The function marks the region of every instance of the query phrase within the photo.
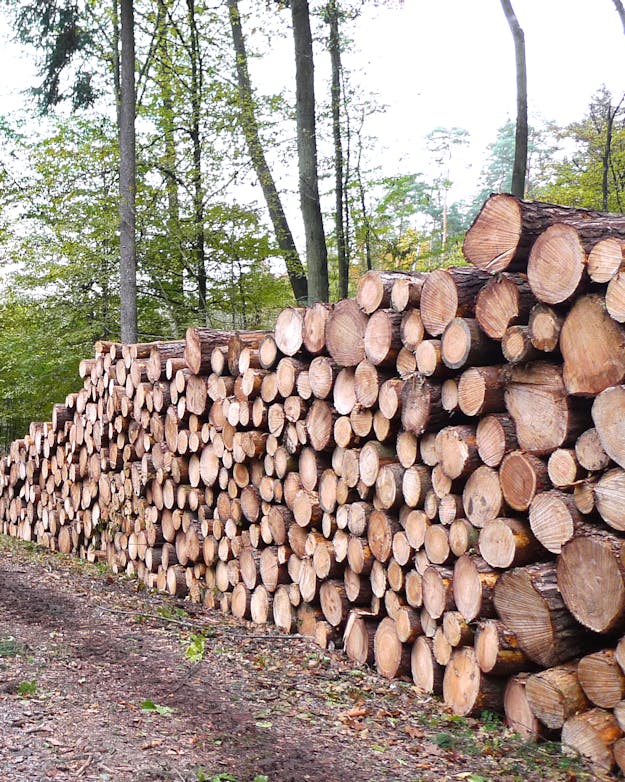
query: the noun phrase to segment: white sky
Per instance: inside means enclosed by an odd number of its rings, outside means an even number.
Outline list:
[[[384,114],[374,118],[368,132],[379,137],[385,174],[427,171],[427,155],[424,149],[424,137],[437,126],[465,128],[471,134],[471,146],[454,160],[451,176],[456,185],[454,196],[468,198],[474,193],[486,145],[494,140],[498,127],[515,116],[516,86],[513,42],[499,0],[404,0],[403,6],[392,9],[368,2],[357,25],[353,45],[344,58],[346,66],[363,68],[362,80],[386,107]],[[513,0],[513,6],[526,37],[530,120],[540,118],[563,124],[583,117],[593,93],[604,83],[616,96],[625,91],[625,34],[611,0]],[[34,65],[9,42],[10,32],[0,16],[0,64],[3,76],[0,86],[0,112],[8,113],[24,103],[18,92],[34,81]],[[252,73],[267,81],[267,91],[280,88],[293,77],[292,42],[273,39],[273,58],[264,64],[256,60]],[[319,57],[318,70],[321,79],[327,67]]]

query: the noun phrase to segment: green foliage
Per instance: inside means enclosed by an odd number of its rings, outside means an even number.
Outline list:
[[[625,211],[625,108],[622,101],[615,103],[609,91],[604,86],[592,98],[587,114],[581,121],[573,123],[559,133],[559,141],[568,149],[563,158],[554,161],[551,168],[551,177],[539,191],[541,199],[565,204],[620,213]]]
[[[148,712],[153,712],[161,716],[170,716],[173,712],[173,708],[168,706],[161,705],[156,703],[151,700],[144,700],[141,704],[141,710]]]
[[[192,634],[190,637],[186,646],[184,655],[186,660],[193,663],[201,662],[204,658],[206,638],[200,634]]]
[[[19,696],[26,698],[33,696],[37,693],[37,684],[35,680],[30,680],[26,681],[22,681],[18,686],[16,691]]]

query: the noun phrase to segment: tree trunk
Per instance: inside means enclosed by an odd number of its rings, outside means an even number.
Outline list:
[[[291,7],[296,66],[296,102],[299,181],[301,207],[306,237],[306,253],[308,273],[308,300],[310,304],[319,301],[328,301],[329,295],[327,260],[327,251],[318,188],[317,157],[315,114],[313,53],[309,13],[308,0],[292,0]]]
[[[348,294],[349,272],[347,254],[347,241],[344,222],[344,160],[343,153],[340,109],[341,103],[341,49],[339,27],[339,8],[336,0],[329,0],[326,9],[327,19],[330,27],[329,46],[331,58],[331,102],[334,150],[335,190],[335,225],[338,261],[338,299],[347,298]]]
[[[262,189],[278,245],[284,258],[290,282],[296,301],[302,304],[306,303],[308,295],[306,276],[272,175],[265,156],[260,137],[254,106],[254,98],[249,74],[247,54],[238,5],[238,0],[228,0],[229,15],[235,52],[240,106],[240,121],[252,163]]]
[[[524,197],[527,163],[528,141],[527,92],[527,83],[524,33],[518,22],[512,6],[509,0],[500,0],[514,40],[516,68],[517,100],[517,113],[515,139],[515,154],[511,190],[512,194],[520,198]]]
[[[133,343],[137,341],[137,313],[135,212],[136,194],[135,110],[136,97],[135,88],[135,57],[133,0],[121,0],[121,99],[119,121],[120,163],[120,313],[121,338],[124,343]]]

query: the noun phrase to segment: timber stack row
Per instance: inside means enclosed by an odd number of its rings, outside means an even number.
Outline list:
[[[340,645],[354,662],[374,664],[383,677],[411,676],[419,689],[440,694],[458,716],[503,709],[510,725],[526,737],[560,734],[564,745],[584,753],[599,768],[625,767],[625,385],[625,217],[494,195],[485,204],[465,237],[464,254],[471,266],[422,273],[370,272],[362,276],[355,299],[282,311],[272,332],[226,332],[190,327],[184,340],[130,345],[97,343],[95,357],[80,362],[81,389],[53,408],[51,423],[34,423],[0,463],[0,530],[137,576],[150,587],[196,600],[243,618],[315,637],[321,646]]]

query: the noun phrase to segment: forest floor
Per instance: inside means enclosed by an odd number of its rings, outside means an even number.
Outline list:
[[[108,574],[101,568],[0,536],[0,778],[7,782],[77,781],[142,782],[420,782],[425,780],[479,782],[558,780],[573,782],[598,778],[574,760],[562,755],[557,743],[523,744],[495,715],[483,714],[480,720],[455,717],[445,711],[439,700],[419,694],[409,680],[383,680],[369,668],[353,666],[339,651],[324,651],[306,638],[284,635],[272,627],[262,628],[189,603],[142,590],[136,581]]]

